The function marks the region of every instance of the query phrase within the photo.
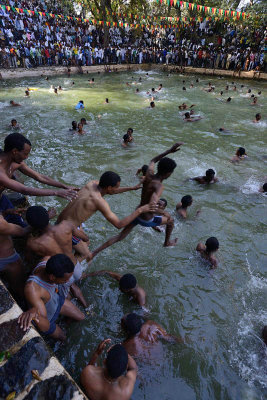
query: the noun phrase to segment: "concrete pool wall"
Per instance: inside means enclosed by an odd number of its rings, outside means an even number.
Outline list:
[[[51,67],[42,67],[27,69],[22,68],[10,69],[0,69],[0,79],[10,79],[27,77],[62,75],[67,74],[67,67],[55,66]],[[234,71],[230,70],[210,69],[202,68],[184,67],[186,73],[191,74],[196,74],[212,76],[220,76],[243,79],[267,80],[267,73],[251,71],[241,71],[239,76]],[[113,71],[123,71],[138,70],[140,69],[145,70],[158,69],[163,71],[167,71],[177,67],[177,65],[147,64],[118,64],[114,65],[107,65]],[[107,67],[104,65],[95,65],[91,66],[83,66],[82,69],[83,73],[88,73],[105,72]],[[71,67],[71,74],[75,74],[81,72],[81,67]]]

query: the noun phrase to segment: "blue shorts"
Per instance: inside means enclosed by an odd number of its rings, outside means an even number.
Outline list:
[[[62,307],[65,301],[65,297],[59,294],[59,297],[58,306],[55,312],[55,313],[50,321],[50,325],[49,329],[45,332],[41,332],[45,335],[51,335],[56,329],[56,322],[58,318]]]
[[[16,224],[24,228],[24,227],[28,226],[27,225],[21,216],[17,215],[6,215],[5,220],[10,223]],[[0,198],[0,212],[4,211],[8,209],[13,209],[15,208],[13,204],[11,202],[6,195],[2,194]]]
[[[140,225],[146,227],[155,227],[161,225],[162,220],[162,216],[154,216],[152,219],[148,220],[143,220],[142,218],[138,217],[132,222],[135,225]]]
[[[15,251],[14,252],[11,256],[4,258],[0,258],[0,272],[5,270],[8,265],[9,264],[15,262],[20,259],[20,258],[19,254]]]

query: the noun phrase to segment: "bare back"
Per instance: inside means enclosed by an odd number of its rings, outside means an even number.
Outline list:
[[[58,222],[65,220],[72,221],[77,228],[79,226],[94,214],[98,209],[98,201],[105,201],[101,195],[98,189],[98,181],[89,181],[78,193],[77,198],[69,203],[61,213],[58,218]]]
[[[141,206],[151,203],[152,197],[156,192],[160,192],[160,194],[163,190],[163,186],[160,180],[155,177],[155,175],[149,175],[147,174],[144,180],[143,185],[141,196],[141,200],[140,205]],[[154,214],[149,212],[145,213],[142,213],[140,217],[145,220],[149,220],[149,219],[153,218]]]

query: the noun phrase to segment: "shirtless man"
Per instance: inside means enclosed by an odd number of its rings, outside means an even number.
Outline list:
[[[112,278],[119,282],[119,289],[124,293],[128,295],[133,298],[135,302],[139,304],[141,307],[145,305],[146,299],[146,294],[144,290],[144,289],[137,285],[137,281],[134,275],[128,273],[123,275],[121,275],[115,272],[106,270],[100,270],[102,271],[98,271],[90,273],[86,276],[98,276],[106,274],[110,276]]]
[[[49,215],[46,209],[41,206],[33,206],[28,208],[26,215],[26,220],[33,231],[26,242],[27,249],[36,254],[42,258],[48,256],[53,256],[57,254],[65,254],[70,258],[75,266],[73,275],[63,287],[64,294],[65,298],[69,295],[69,291],[79,300],[84,307],[88,306],[81,291],[75,282],[81,279],[83,273],[81,263],[77,260],[72,252],[72,236],[74,235],[84,242],[89,242],[89,239],[85,233],[77,229],[71,221],[63,221],[56,225],[51,225],[49,222]]]
[[[10,128],[15,131],[20,129],[20,128],[19,124],[18,124],[16,119],[12,119],[11,122]]]
[[[196,122],[202,119],[202,117],[200,116],[195,116],[190,113],[192,112],[186,112],[184,115],[184,121],[187,122]]]
[[[246,148],[240,147],[237,150],[235,155],[231,160],[232,163],[237,163],[245,159],[247,156],[245,149]]]
[[[187,195],[182,197],[181,202],[176,205],[176,210],[179,215],[180,216],[185,219],[187,218],[187,208],[192,205],[193,201],[193,199],[191,195]]]
[[[216,177],[215,176],[215,171],[213,169],[209,169],[207,170],[206,171],[205,176],[202,176],[191,178],[191,180],[194,180],[200,184],[209,184],[218,182],[218,178]]]
[[[26,278],[24,274],[22,261],[19,255],[15,250],[11,236],[25,236],[29,232],[29,228],[23,228],[15,224],[9,223],[0,214],[0,240],[1,244],[0,249],[0,276],[4,277],[8,283],[10,291],[17,295],[21,300],[23,297],[25,280]]]
[[[151,205],[157,204],[160,197],[163,191],[163,186],[162,181],[170,177],[176,167],[176,162],[165,156],[171,153],[174,153],[178,151],[183,143],[180,142],[175,144],[168,150],[152,159],[147,170],[143,185],[140,204],[137,210],[146,205],[153,204]],[[155,216],[155,212],[149,211],[143,212],[141,216],[132,221],[129,225],[125,227],[121,233],[108,240],[108,241],[92,252],[94,257],[101,251],[115,243],[124,239],[132,230],[137,224],[147,227],[154,227],[162,225],[166,225],[165,239],[164,244],[165,247],[174,246],[177,242],[178,239],[170,240],[171,234],[174,227],[174,222],[172,217],[164,211],[161,213],[159,209],[158,213],[164,214],[166,215],[159,215]],[[158,161],[158,170],[156,174],[154,174],[154,166]]]
[[[218,262],[214,254],[219,248],[219,243],[216,237],[211,237],[207,239],[205,245],[202,242],[198,243],[196,250],[198,251],[205,260],[209,261],[209,262],[212,266],[212,268],[216,268],[218,264]]]
[[[255,116],[255,120],[252,121],[255,123],[256,123],[260,122],[261,118],[261,114],[259,113],[258,112]]]
[[[17,106],[21,106],[21,104],[17,103],[12,100],[10,102],[10,106],[16,107]]]
[[[117,344],[110,349],[104,362],[104,367],[95,366],[99,357],[103,352],[106,345],[112,341],[109,338],[101,342],[93,354],[89,363],[82,371],[80,380],[88,397],[92,400],[129,400],[133,392],[137,374],[137,365],[133,359],[126,351],[122,345]]]
[[[64,184],[56,181],[49,177],[39,173],[33,170],[24,163],[24,162],[28,157],[31,150],[31,144],[29,140],[19,133],[12,133],[5,138],[4,145],[4,151],[0,153],[0,210],[15,208],[3,193],[6,188],[25,195],[38,196],[56,196],[68,199],[70,200],[76,197],[76,191]],[[39,182],[56,187],[62,188],[60,190],[30,188],[13,179],[12,176],[16,170],[17,170]]]
[[[151,320],[145,321],[141,316],[134,313],[131,313],[124,316],[121,321],[122,328],[127,332],[127,338],[122,344],[126,350],[128,354],[134,357],[144,357],[146,352],[149,353],[146,355],[150,356],[150,351],[153,347],[155,348],[159,342],[159,339],[163,339],[169,342],[175,343],[183,343],[182,338],[178,337],[172,335],[167,333],[166,330],[157,323]]]
[[[33,320],[38,329],[45,335],[48,335],[57,340],[64,341],[66,337],[63,331],[56,323],[60,314],[78,321],[82,321],[85,317],[83,313],[69,300],[65,298],[61,291],[61,285],[67,283],[73,274],[74,269],[74,265],[70,258],[63,254],[58,254],[48,259],[50,260],[45,259],[37,265],[32,274],[28,279],[24,290],[24,294],[27,302],[31,308],[27,311],[21,314],[18,319],[21,329],[27,330]]]
[[[179,110],[185,110],[189,108],[191,108],[195,106],[195,104],[193,104],[190,106],[189,106],[185,103],[181,103],[183,104],[178,106]]]
[[[141,206],[128,216],[120,220],[111,210],[108,204],[103,197],[108,194],[110,195],[117,194],[132,190],[136,190],[140,188],[140,184],[133,187],[120,187],[120,177],[115,172],[107,171],[101,176],[99,181],[91,181],[80,190],[76,199],[67,205],[67,206],[61,213],[58,218],[58,223],[64,220],[71,221],[77,228],[81,229],[81,224],[91,217],[95,212],[100,211],[109,222],[118,229],[123,228],[143,213],[148,211],[152,212],[156,210],[156,205],[152,204],[146,204]],[[87,246],[74,236],[73,239],[73,246],[78,253],[89,260],[91,259],[91,254]]]

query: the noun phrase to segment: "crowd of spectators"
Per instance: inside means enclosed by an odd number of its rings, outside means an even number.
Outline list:
[[[7,68],[49,66],[55,65],[68,66],[75,65],[79,66],[99,64],[136,63],[159,63],[198,67],[249,71],[254,70],[267,72],[267,32],[264,27],[256,29],[242,28],[237,25],[206,20],[189,25],[172,28],[152,28],[145,27],[141,29],[114,27],[109,28],[76,21],[37,15],[32,16],[12,11],[8,12],[0,7],[0,67]],[[26,9],[49,12],[57,14],[65,14],[55,1],[51,10],[42,0],[28,1],[0,0],[0,4]],[[107,41],[105,35],[109,35]]]

